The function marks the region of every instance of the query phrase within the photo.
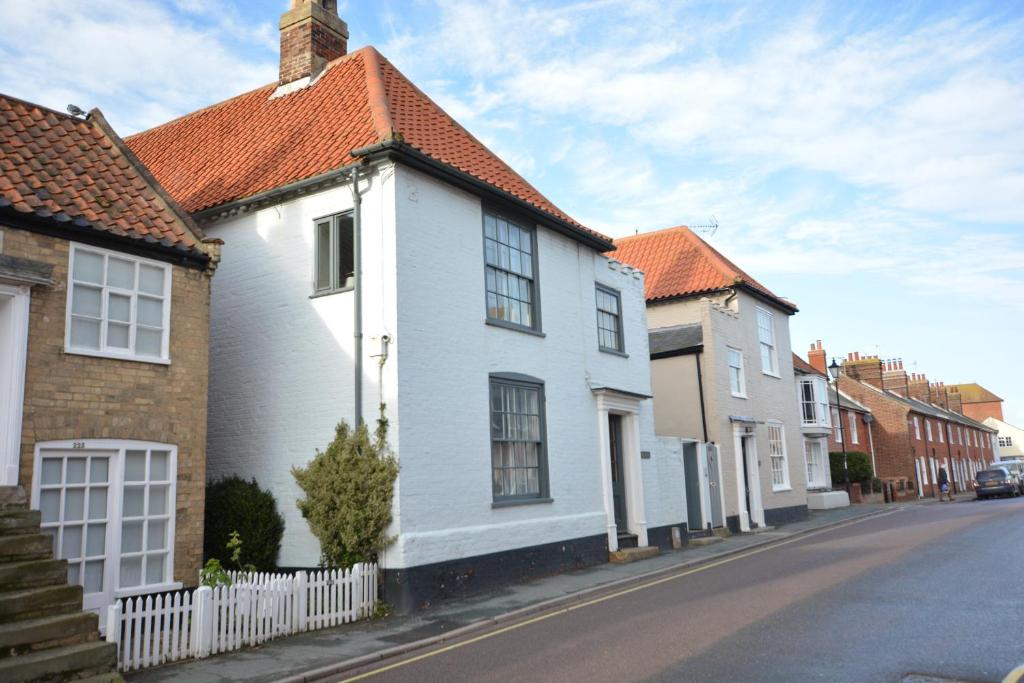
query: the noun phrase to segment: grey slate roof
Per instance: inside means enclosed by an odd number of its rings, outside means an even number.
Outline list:
[[[687,350],[702,346],[703,342],[703,332],[700,324],[688,324],[654,329],[649,332],[649,349],[651,356],[662,354]]]

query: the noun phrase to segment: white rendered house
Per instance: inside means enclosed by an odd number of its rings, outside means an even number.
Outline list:
[[[328,3],[297,2],[282,20],[284,37],[292,14],[341,39],[329,55],[316,43],[305,74],[285,73],[295,55],[282,55],[282,80],[134,137],[129,143],[212,236],[224,240],[222,262],[212,296],[208,470],[211,476],[237,473],[273,490],[286,521],[281,566],[316,566],[320,549],[294,504],[301,494],[290,472],[327,444],[338,421],[361,413],[369,423],[382,403],[390,423],[389,440],[400,462],[392,532],[397,540],[383,558],[386,598],[402,610],[525,577],[602,562],[622,543],[667,546],[686,521],[680,440],[654,437],[643,275],[603,255],[611,241],[573,221],[443,112],[370,46],[345,55],[347,30]]]

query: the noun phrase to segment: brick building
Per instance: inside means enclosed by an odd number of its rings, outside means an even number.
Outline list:
[[[983,421],[987,418],[994,418],[998,420],[1003,420],[1002,404],[1003,400],[992,392],[976,383],[946,385],[944,400],[953,404],[962,406],[961,413],[977,421]]]
[[[207,340],[210,285],[220,246],[206,241],[189,216],[170,199],[109,126],[98,110],[80,119],[0,95],[0,315],[3,319],[0,364],[2,423],[0,427],[1,485],[24,487],[41,513],[43,531],[53,536],[55,555],[67,561],[69,581],[83,585],[85,608],[100,609],[117,596],[165,590],[196,582],[202,551],[208,361]]]
[[[993,459],[993,429],[937,402],[945,402],[945,388],[941,383],[931,382],[923,375],[906,373],[901,360],[884,360],[874,356],[851,353],[842,362],[838,386],[840,391],[871,410],[873,416],[872,433],[875,451],[876,476],[895,485],[898,491],[909,495],[915,490],[919,496],[937,496],[937,480],[940,468],[945,468],[954,491],[959,492],[973,488],[973,475]],[[810,354],[810,363],[816,367],[824,366],[827,357],[824,349],[817,346]]]

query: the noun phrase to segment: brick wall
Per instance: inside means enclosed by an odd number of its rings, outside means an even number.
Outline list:
[[[199,270],[173,266],[170,341],[171,365],[167,365],[66,354],[64,347],[69,241],[21,230],[4,228],[3,253],[52,264],[55,287],[34,286],[31,297],[20,471],[21,484],[31,491],[35,445],[42,441],[84,439],[133,439],[175,444],[178,448],[177,500],[174,578],[188,585],[195,585],[202,555],[204,498],[210,277]]]
[[[906,406],[872,388],[845,375],[840,377],[839,384],[842,391],[870,409],[874,417],[872,432],[875,454],[876,476],[884,480],[916,482],[916,477],[911,440],[913,436],[909,421],[909,412]],[[830,448],[833,448],[834,440],[830,438]],[[859,446],[858,450],[868,450]]]
[[[347,37],[313,17],[282,28],[280,36],[281,45],[279,83],[283,85],[308,76],[316,76],[328,62],[347,54]]]

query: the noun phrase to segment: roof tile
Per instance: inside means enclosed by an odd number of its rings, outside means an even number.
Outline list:
[[[725,257],[684,225],[615,240],[616,250],[609,256],[645,272],[645,295],[649,302],[717,291],[739,285],[745,285],[775,302],[784,309],[796,312],[795,304],[777,296]]]
[[[397,138],[430,157],[481,180],[557,218],[605,240],[609,238],[589,230],[568,216],[447,114],[370,45],[331,62],[315,84],[282,96],[272,97],[278,84],[270,84],[128,138],[127,143],[179,203],[192,213],[248,197],[354,163],[351,151]]]
[[[85,218],[94,229],[120,235],[145,236],[152,231],[145,226],[161,226],[156,233],[168,238],[172,245],[201,250],[198,234],[184,225],[190,218],[178,214],[145,178],[143,172],[109,136],[114,134],[93,117],[82,120],[0,94],[0,167],[5,172],[0,179],[0,197],[17,212],[32,213],[42,218],[61,217],[62,222]]]

